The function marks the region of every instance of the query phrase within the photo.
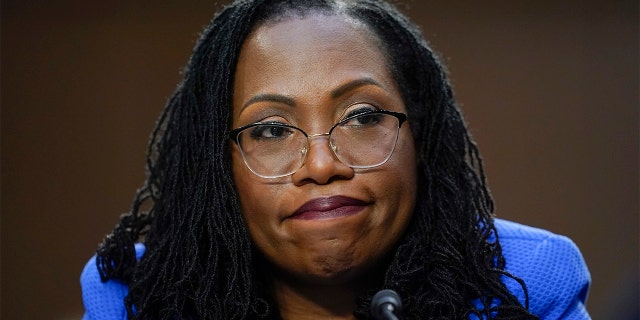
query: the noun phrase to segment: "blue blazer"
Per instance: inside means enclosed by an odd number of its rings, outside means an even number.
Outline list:
[[[543,230],[500,219],[495,220],[506,263],[506,271],[524,280],[528,290],[530,312],[537,315],[542,319],[591,319],[585,307],[590,281],[590,275],[584,260],[577,246],[568,238]],[[127,285],[116,280],[111,280],[105,283],[101,282],[94,257],[88,261],[81,275],[82,296],[85,308],[84,319],[126,319],[126,313],[123,301],[128,291]],[[503,276],[503,281],[511,292],[525,305],[524,293],[518,282]],[[139,243],[135,248],[138,259],[144,254],[144,246]]]

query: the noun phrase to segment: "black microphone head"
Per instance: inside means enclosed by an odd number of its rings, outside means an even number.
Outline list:
[[[401,311],[402,307],[402,303],[399,295],[394,291],[389,289],[385,289],[377,292],[372,299],[370,307],[370,312],[374,319],[388,319],[388,314],[389,312],[397,314]]]

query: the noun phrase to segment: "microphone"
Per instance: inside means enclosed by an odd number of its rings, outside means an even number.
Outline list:
[[[377,292],[372,299],[370,306],[370,313],[373,318],[377,320],[398,320],[397,316],[401,311],[402,307],[402,303],[399,295],[394,291],[389,289],[385,289]]]

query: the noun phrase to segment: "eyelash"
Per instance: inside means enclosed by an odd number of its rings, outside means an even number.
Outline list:
[[[380,108],[378,108],[374,105],[369,103],[361,102],[356,102],[358,103],[351,104],[345,111],[341,119],[343,119],[360,114],[360,113],[364,113],[372,111],[380,110]],[[348,109],[354,106],[359,106],[357,105],[362,105],[362,107],[355,108],[353,109]]]

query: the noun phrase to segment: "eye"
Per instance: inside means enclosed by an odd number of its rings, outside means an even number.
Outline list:
[[[359,127],[373,125],[378,124],[383,116],[382,114],[376,113],[377,109],[373,106],[368,104],[356,104],[353,109],[346,110],[346,117],[339,123],[343,126],[355,127]]]
[[[271,139],[273,140],[278,139],[282,139],[293,134],[293,129],[278,123],[271,123],[267,124],[262,124],[254,126],[250,130],[250,137],[255,140],[264,140]]]
[[[372,105],[364,103],[358,103],[350,106],[344,113],[344,119],[350,118],[359,114],[363,114],[372,112],[378,110],[378,108],[377,108]]]
[[[371,112],[360,115],[357,115],[351,118],[345,119],[344,125],[351,126],[367,126],[379,124],[383,116],[382,114]]]

